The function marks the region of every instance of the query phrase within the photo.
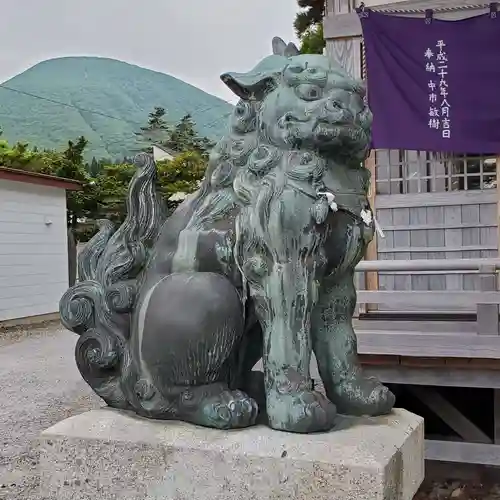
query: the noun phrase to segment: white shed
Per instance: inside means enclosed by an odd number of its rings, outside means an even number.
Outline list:
[[[66,179],[40,174],[0,167],[0,323],[36,317],[41,319],[58,312],[59,299],[68,287],[68,256],[67,235],[66,190],[77,190],[81,188],[80,183]]]

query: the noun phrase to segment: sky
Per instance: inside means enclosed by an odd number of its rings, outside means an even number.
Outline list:
[[[272,36],[279,36],[287,42],[296,40],[293,29],[293,20],[298,8],[295,0],[141,0],[10,0],[1,0],[3,26],[0,32],[0,82],[3,82],[39,62],[48,59],[64,56],[87,55],[114,58],[174,76],[233,103],[237,100],[218,78],[224,71],[248,71],[262,58],[270,54]]]

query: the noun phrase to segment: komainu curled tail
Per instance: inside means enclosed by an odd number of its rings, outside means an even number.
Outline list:
[[[109,220],[99,220],[100,230],[87,244],[78,259],[78,274],[79,282],[69,289],[60,300],[60,314],[63,325],[80,336],[76,346],[76,357],[77,365],[84,379],[105,402],[114,407],[126,409],[130,407],[130,396],[127,392],[127,385],[122,382],[129,367],[128,340],[130,329],[130,316],[144,267],[148,259],[151,247],[165,218],[164,205],[156,190],[156,166],[151,156],[146,154],[139,154],[134,160],[137,170],[129,186],[126,219],[117,230]]]

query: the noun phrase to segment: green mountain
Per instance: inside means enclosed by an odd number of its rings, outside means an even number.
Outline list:
[[[65,148],[68,140],[84,135],[90,142],[87,156],[121,158],[137,149],[137,139],[134,133],[147,123],[148,114],[156,106],[166,108],[168,120],[174,123],[187,114],[191,114],[197,125],[198,133],[213,140],[219,139],[224,133],[228,116],[234,107],[229,103],[171,76],[112,59],[92,57],[63,57],[42,62],[0,85],[0,126],[4,132],[3,136],[10,141],[26,141],[41,148]]]

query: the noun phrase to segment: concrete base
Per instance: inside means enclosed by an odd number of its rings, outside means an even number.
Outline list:
[[[227,500],[411,500],[424,478],[424,440],[422,419],[404,410],[395,410],[390,416],[374,418],[346,418],[341,421],[339,430],[325,434],[301,435],[280,432],[261,426],[243,430],[221,431],[202,428],[179,422],[164,422],[145,420],[128,413],[109,409],[102,409],[85,413],[65,420],[42,433],[39,444],[42,499],[55,500]]]

